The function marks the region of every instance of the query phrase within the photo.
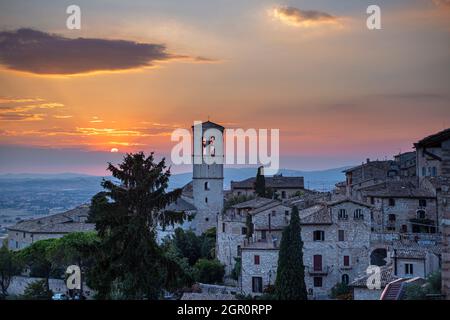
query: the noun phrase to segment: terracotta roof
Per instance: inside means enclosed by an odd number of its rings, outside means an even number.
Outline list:
[[[204,130],[212,128],[219,129],[220,131],[224,131],[225,128],[224,127],[217,124],[208,120],[208,121],[202,123],[202,129]],[[193,125],[192,128],[194,127]]]
[[[440,146],[441,142],[445,141],[450,139],[450,128],[449,128],[434,134],[426,137],[414,144],[415,149],[416,148],[421,147],[436,147]]]
[[[371,166],[375,167],[379,169],[388,170],[393,162],[392,160],[377,160],[373,161],[370,161],[362,164],[342,171],[342,172],[346,173],[354,171],[362,168],[363,167],[367,167]]]
[[[395,276],[394,273],[394,269],[392,264],[390,265],[380,267],[381,269],[381,287],[383,288],[389,283],[395,280],[399,279],[399,277]],[[350,286],[355,287],[367,287],[367,281],[370,275],[372,274],[368,274],[358,278],[354,280],[354,281],[350,283]]]
[[[300,220],[301,224],[332,224],[332,220],[331,213],[328,209],[327,205],[324,203],[322,204],[318,204],[308,208],[299,211]]]
[[[83,205],[68,211],[36,219],[22,221],[13,226],[7,228],[8,230],[15,231],[35,233],[60,233],[83,232],[91,231],[95,230],[95,224],[81,222],[80,218],[87,218],[89,213],[89,206]]]
[[[171,203],[165,210],[176,211],[192,211],[196,210],[196,207],[192,204],[187,201],[181,197],[176,200],[176,201]]]
[[[265,181],[266,187],[271,188],[276,188],[297,189],[304,188],[304,177],[287,177],[279,175],[269,177],[265,177]],[[236,188],[241,189],[254,189],[254,185],[257,177],[252,177],[241,181],[231,181],[231,190]]]
[[[385,198],[433,198],[436,196],[430,190],[422,188],[418,188],[414,183],[402,181],[387,181],[373,186],[362,188],[360,189],[364,197],[365,196],[369,196]]]
[[[281,203],[279,201],[272,199],[261,197],[256,197],[256,198],[243,202],[231,206],[231,208],[240,209],[248,208],[249,209],[256,209],[267,205],[273,202],[277,203]]]

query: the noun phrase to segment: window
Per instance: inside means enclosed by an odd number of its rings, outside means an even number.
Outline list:
[[[370,202],[372,205],[375,204],[375,198],[374,197],[370,197]]]
[[[241,235],[246,235],[247,233],[247,227],[242,227],[241,231]]]
[[[395,222],[396,220],[396,215],[394,214],[389,214],[388,217],[389,222]]]
[[[289,216],[289,211],[287,210],[285,210],[285,216]]]
[[[253,293],[262,293],[262,277],[252,277],[252,289]]]
[[[341,278],[341,282],[347,285],[348,285],[349,281],[349,276],[347,274],[343,274]]]
[[[26,234],[27,233],[23,232],[23,238],[27,237],[26,236]]]
[[[354,220],[363,220],[364,218],[364,216],[362,212],[362,209],[355,209],[354,214]]]
[[[433,176],[437,176],[437,168],[436,167],[432,167],[432,171],[431,175]]]
[[[225,233],[226,231],[226,224],[224,223],[222,223],[222,232]]]
[[[274,209],[271,213],[271,214],[274,218],[276,216],[276,212]]]
[[[388,203],[389,201],[389,206],[395,206],[395,199],[391,198],[389,198]]]
[[[425,210],[417,210],[417,219],[424,219],[426,218],[426,214]]]
[[[401,228],[401,232],[403,233],[407,233],[407,225],[402,225]]]
[[[424,167],[422,167],[422,176],[426,176],[426,168]]]
[[[322,277],[314,277],[313,283],[314,281],[314,287],[322,287]]]
[[[313,232],[313,241],[324,241],[324,231],[320,230],[317,230]]]
[[[208,203],[208,199],[209,198],[205,197],[205,203]]]
[[[286,191],[282,191],[281,196],[284,200],[286,197]]]
[[[374,216],[372,212],[371,213],[371,220],[373,221],[374,220]]]
[[[241,247],[239,244],[237,247],[237,254],[240,258],[241,254]]]
[[[338,214],[338,219],[342,220],[346,220],[348,217],[347,213],[345,209],[339,209]]]
[[[261,239],[265,240],[266,238],[266,230],[262,230],[261,233]]]
[[[204,190],[210,190],[209,186],[209,182],[205,182],[204,185]]]
[[[350,256],[346,255],[343,257],[343,265],[346,266],[350,266]]]
[[[413,264],[409,263],[406,263],[405,266],[405,275],[412,275],[413,273]]]
[[[254,263],[255,265],[259,265],[260,263],[260,256],[258,255],[254,255]]]
[[[312,288],[308,288],[308,295],[313,295],[313,289]]]
[[[345,241],[345,231],[343,230],[338,230],[338,241]]]
[[[205,218],[205,221],[208,222],[209,220],[209,218]]]
[[[313,258],[313,267],[314,271],[322,271],[322,255],[314,255]]]
[[[427,202],[426,199],[419,199],[419,206],[421,207],[425,207],[427,206]]]

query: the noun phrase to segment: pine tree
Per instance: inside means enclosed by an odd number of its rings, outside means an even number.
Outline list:
[[[255,183],[255,192],[257,196],[261,197],[265,197],[266,195],[265,177],[263,173],[263,168],[262,166],[258,168]]]
[[[109,164],[108,170],[121,183],[117,184],[112,181],[103,181],[102,186],[107,190],[93,197],[91,205],[90,220],[95,223],[100,241],[97,249],[92,254],[97,258],[93,268],[88,273],[88,285],[96,291],[99,298],[148,299],[156,299],[161,293],[162,288],[169,288],[171,283],[175,282],[182,271],[176,263],[168,258],[156,242],[156,226],[161,225],[173,225],[177,222],[181,222],[187,216],[182,212],[171,212],[164,210],[168,205],[176,200],[181,194],[181,188],[167,193],[168,182],[170,173],[166,168],[164,159],[158,163],[154,162],[153,153],[146,157],[142,152],[127,155],[118,167]]]
[[[306,287],[304,279],[303,250],[303,242],[301,238],[301,229],[298,208],[294,206],[293,211],[292,209],[290,224],[283,231],[280,247],[278,263],[277,275],[275,284],[276,288],[276,298],[282,300],[307,300],[307,296]]]

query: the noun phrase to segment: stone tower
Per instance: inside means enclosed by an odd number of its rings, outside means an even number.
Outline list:
[[[218,214],[222,213],[223,205],[223,166],[224,158],[223,137],[224,127],[209,121],[202,123],[198,123],[192,127],[194,135],[193,144],[193,203],[197,210],[197,212],[192,224],[195,233],[200,234],[210,228],[217,227]]]

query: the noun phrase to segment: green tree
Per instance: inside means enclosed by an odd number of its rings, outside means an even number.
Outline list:
[[[216,229],[215,227],[207,229],[204,233],[202,233],[199,238],[201,244],[200,248],[201,258],[212,259],[216,258],[215,257],[216,239]]]
[[[7,297],[7,291],[13,277],[21,272],[21,266],[19,261],[17,258],[16,254],[12,251],[8,249],[5,242],[0,249],[0,297]]]
[[[307,300],[307,296],[306,287],[304,279],[303,250],[303,243],[301,237],[301,229],[298,208],[294,205],[291,216],[290,224],[283,230],[279,254],[277,274],[275,285],[276,289],[276,297],[281,300]]]
[[[233,279],[237,281],[238,280],[241,273],[242,265],[242,261],[241,257],[234,257],[235,263],[235,264],[231,273],[232,280]]]
[[[23,249],[18,252],[18,256],[21,262],[26,267],[30,270],[30,277],[39,277],[44,278],[48,291],[49,289],[48,279],[52,276],[56,276],[57,277],[61,276],[62,271],[58,266],[53,260],[52,255],[53,250],[57,245],[59,239],[45,239],[33,243],[29,246]]]
[[[254,228],[253,222],[252,219],[252,215],[249,213],[247,213],[246,218],[246,238],[248,239],[252,237],[253,236]]]
[[[212,260],[204,259],[199,259],[195,265],[194,264],[194,269],[195,279],[197,282],[213,284],[214,283],[222,283],[225,271],[224,266],[216,259]]]
[[[263,173],[263,168],[264,167],[260,166],[257,171],[257,173],[255,183],[255,191],[256,195],[260,197],[264,197],[266,196],[266,192],[265,177]]]
[[[53,293],[48,287],[46,280],[37,280],[27,285],[22,296],[23,299],[30,300],[50,300],[53,294]]]
[[[156,163],[152,152],[147,158],[142,152],[134,154],[127,154],[122,162],[117,167],[109,163],[108,169],[119,183],[117,184],[111,181],[103,181],[102,185],[106,191],[100,193],[93,197],[91,204],[90,221],[95,223],[100,240],[95,252],[96,261],[87,274],[88,285],[97,291],[98,298],[106,299],[111,298],[115,295],[127,299],[155,299],[159,297],[163,288],[172,288],[183,269],[156,244],[156,226],[174,225],[183,221],[186,217],[184,212],[166,211],[167,206],[178,198],[181,194],[181,189],[167,192],[170,171],[166,167],[164,159]]]
[[[173,242],[175,247],[179,252],[180,255],[188,260],[189,265],[193,266],[201,256],[201,240],[192,230],[185,231],[181,228],[177,228],[174,233]]]

